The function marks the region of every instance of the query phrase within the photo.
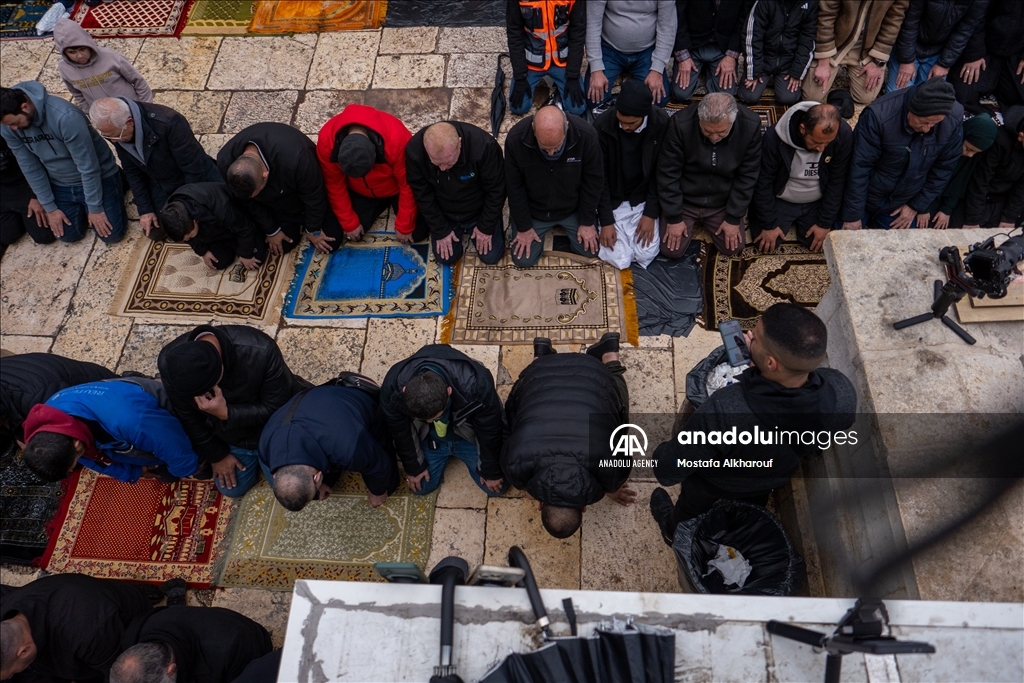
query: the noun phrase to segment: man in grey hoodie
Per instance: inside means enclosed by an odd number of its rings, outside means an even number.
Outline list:
[[[90,225],[105,243],[115,243],[123,239],[127,224],[122,185],[113,156],[108,146],[91,126],[81,110],[65,100],[48,95],[43,85],[35,81],[26,81],[9,88],[0,88],[0,133],[11,148],[26,179],[46,213],[46,224],[60,241],[73,242],[82,239]]]

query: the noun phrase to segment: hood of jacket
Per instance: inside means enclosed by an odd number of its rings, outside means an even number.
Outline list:
[[[790,124],[792,119],[796,112],[805,112],[820,103],[812,101],[802,101],[790,107],[778,121],[775,128],[775,132],[783,143],[795,149],[805,149],[801,146],[798,146],[792,139],[790,131]]]
[[[35,114],[30,123],[28,128],[37,128],[43,131],[49,122],[46,115],[46,107],[47,101],[50,97],[44,86],[37,81],[24,81],[13,87],[23,91],[28,97],[35,108]]]
[[[63,62],[70,66],[82,69],[94,67],[100,56],[99,47],[91,35],[80,25],[69,18],[65,18],[58,21],[53,32],[54,43],[60,51]],[[71,47],[88,47],[92,53],[91,59],[85,64],[78,64],[67,59],[64,55],[64,50]]]

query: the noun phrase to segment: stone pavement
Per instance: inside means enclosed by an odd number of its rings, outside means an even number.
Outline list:
[[[394,113],[414,132],[426,124],[450,118],[470,122],[489,130],[490,97],[498,53],[508,50],[503,28],[445,28],[427,27],[273,37],[200,37],[99,40],[129,57],[152,86],[156,100],[185,114],[205,148],[214,156],[230,135],[255,122],[269,120],[292,124],[314,138],[323,123],[350,102],[364,103]],[[508,548],[517,543],[529,555],[541,587],[679,592],[674,558],[663,542],[646,506],[655,481],[637,479],[638,503],[627,509],[605,500],[587,510],[581,531],[567,540],[554,540],[542,529],[535,503],[516,495],[490,500],[473,484],[464,465],[453,461],[439,495],[429,567],[446,555],[458,553],[472,565],[485,561],[505,565]],[[78,243],[37,246],[26,238],[8,250],[0,272],[0,346],[13,352],[47,351],[102,364],[119,372],[133,370],[154,375],[159,348],[189,327],[146,323],[108,314],[118,283],[129,269],[136,242],[144,238],[135,219],[124,242],[109,248],[91,234]],[[314,382],[324,381],[342,370],[358,370],[380,381],[391,364],[439,338],[437,318],[346,321],[343,327],[269,320],[259,326],[277,340],[291,369]],[[675,412],[685,394],[685,373],[721,341],[719,335],[696,327],[688,338],[653,337],[623,351],[633,412]],[[0,82],[6,86],[27,79],[40,79],[51,93],[65,96],[51,39],[0,43]],[[282,641],[290,594],[268,591],[231,589],[199,592],[191,599],[238,609],[273,629],[276,644]],[[459,346],[493,372],[503,399],[533,354],[529,346]],[[24,583],[32,574],[5,567],[2,581]],[[506,117],[503,132],[513,123]]]

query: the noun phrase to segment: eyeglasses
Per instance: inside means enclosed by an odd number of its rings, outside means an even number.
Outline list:
[[[132,123],[132,119],[130,117],[117,135],[113,136],[107,135],[100,133],[101,137],[107,140],[114,141],[119,141],[122,137],[129,124]]]

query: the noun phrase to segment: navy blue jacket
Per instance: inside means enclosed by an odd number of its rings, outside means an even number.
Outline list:
[[[378,405],[369,394],[357,388],[327,385],[313,388],[290,399],[272,415],[262,432],[259,444],[259,456],[272,472],[286,465],[302,464],[310,466],[324,473],[325,479],[346,470],[359,473],[370,492],[377,495],[394,492],[398,478],[396,460],[381,420],[375,420]],[[287,424],[283,424],[295,400],[302,400]]]
[[[946,186],[962,153],[962,130],[963,106],[956,102],[953,111],[927,134],[916,134],[907,123],[908,104],[917,86],[885,94],[864,110],[855,128],[853,158],[847,181],[843,220],[848,222],[861,220],[865,213],[890,212],[906,204],[921,214],[925,212]]]

